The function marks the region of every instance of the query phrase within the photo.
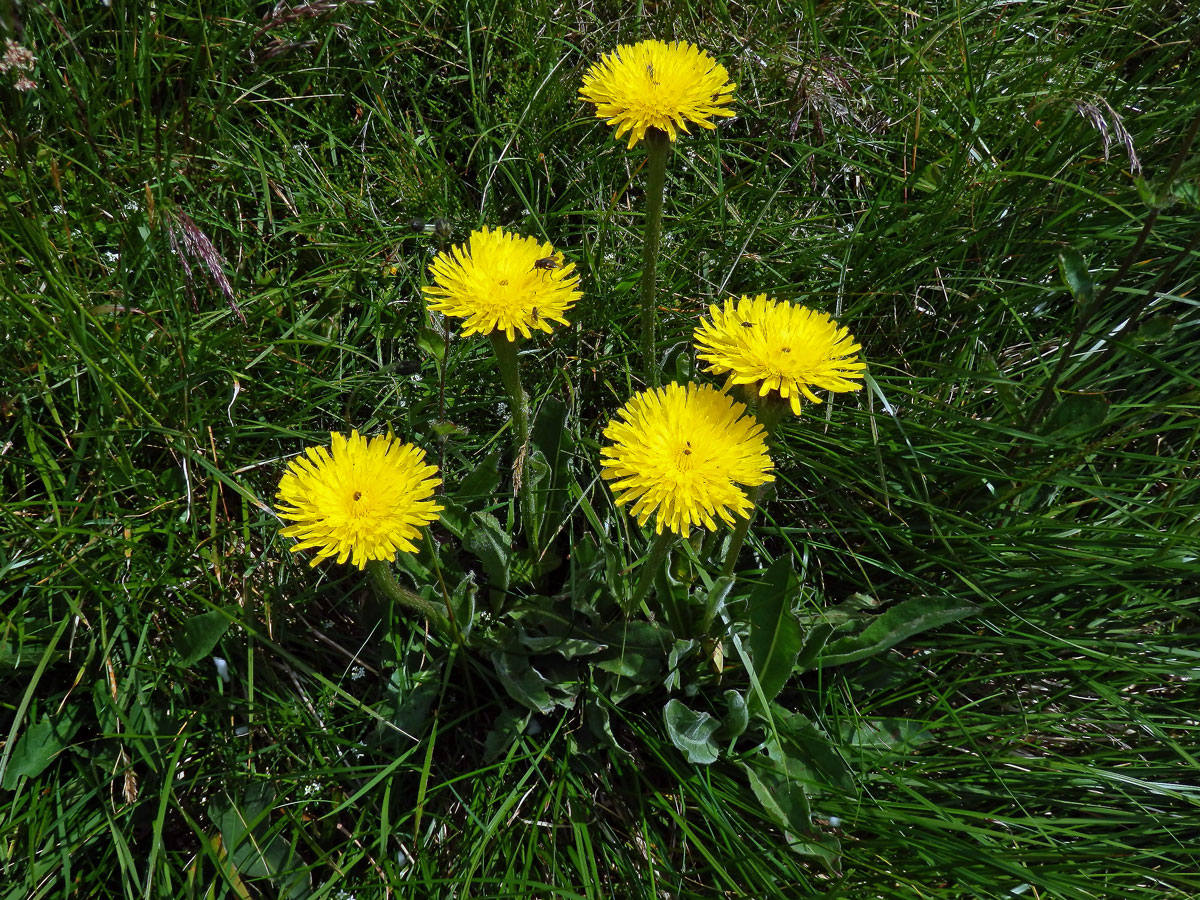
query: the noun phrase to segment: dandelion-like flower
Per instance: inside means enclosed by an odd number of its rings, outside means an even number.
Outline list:
[[[693,524],[716,530],[715,516],[733,526],[735,515],[747,519],[753,504],[739,485],[754,487],[773,480],[763,427],[747,414],[745,406],[712,386],[670,384],[664,388],[646,390],[633,397],[603,431],[612,444],[601,449],[603,476],[610,482],[618,505],[630,503],[630,513],[642,524],[654,513],[656,533],[661,534],[664,528],[685,536]]]
[[[367,439],[354,430],[348,438],[337,432],[331,433],[332,447],[308,447],[303,455],[290,461],[278,487],[279,517],[295,523],[281,530],[282,535],[299,539],[292,552],[317,549],[312,565],[334,556],[340,564],[348,560],[363,570],[369,560],[392,560],[398,550],[416,551],[412,540],[419,536],[421,528],[436,520],[442,507],[430,499],[439,482],[436,466],[424,463],[424,450],[401,442],[390,434]]]
[[[688,133],[688,121],[710,130],[716,127],[710,120],[713,116],[733,116],[734,112],[723,107],[731,102],[735,85],[729,81],[727,70],[704,51],[687,42],[668,43],[655,40],[648,40],[632,45],[620,45],[591,67],[584,77],[579,95],[596,105],[596,115],[616,127],[616,139],[629,132],[628,148],[632,148],[652,127],[665,132],[673,143],[678,131]]]
[[[465,320],[462,335],[502,331],[511,342],[517,332],[527,339],[534,328],[550,333],[550,321],[569,325],[563,314],[581,297],[574,263],[564,263],[563,256],[549,244],[498,229],[472,232],[466,245],[453,247],[450,253],[440,252],[429,267],[434,283],[422,289],[430,300],[430,309]]]
[[[801,395],[815,403],[822,402],[813,389],[842,392],[860,389],[866,364],[856,357],[861,348],[848,331],[826,314],[770,298],[762,294],[752,298],[744,296],[738,301],[727,299],[723,308],[715,304],[709,309],[710,320],[704,320],[694,334],[699,359],[708,364],[708,371],[718,374],[729,373],[727,386],[736,384],[757,385],[760,397],[774,391],[789,401],[793,414],[801,414]]]

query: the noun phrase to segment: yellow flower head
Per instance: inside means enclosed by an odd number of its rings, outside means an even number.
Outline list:
[[[421,528],[438,519],[442,507],[430,499],[439,482],[436,466],[424,464],[424,451],[410,444],[403,444],[391,435],[362,438],[355,429],[348,438],[339,433],[331,433],[332,447],[307,447],[305,454],[290,461],[278,487],[279,517],[297,523],[280,530],[282,535],[299,539],[292,552],[316,548],[317,554],[311,565],[336,556],[339,564],[348,559],[362,570],[368,560],[392,560],[398,550],[416,551],[412,540],[418,536]]]
[[[628,147],[632,148],[651,127],[666,132],[673,143],[678,130],[687,133],[689,121],[707,129],[716,128],[709,119],[714,116],[733,116],[734,112],[723,107],[731,102],[735,85],[729,82],[727,70],[705,52],[687,42],[669,43],[648,39],[633,45],[620,45],[591,67],[584,77],[579,95],[596,105],[596,115],[616,127],[616,139],[630,132]]]
[[[815,403],[822,402],[813,389],[842,392],[860,389],[866,364],[856,357],[861,347],[848,332],[825,313],[779,301],[761,294],[754,298],[727,299],[723,309],[714,304],[708,311],[712,321],[704,320],[694,334],[699,359],[708,364],[708,371],[718,374],[729,372],[727,386],[737,384],[758,385],[760,397],[776,390],[782,398],[789,400],[792,411],[797,415],[801,413],[800,395]]]
[[[654,512],[656,532],[661,534],[664,528],[686,536],[693,524],[716,530],[714,514],[732,526],[735,514],[746,519],[753,504],[737,485],[758,486],[773,479],[762,426],[746,414],[746,407],[712,386],[671,384],[663,388],[646,390],[633,397],[607,426],[603,435],[613,443],[601,449],[603,476],[610,482],[618,505],[631,503],[630,512],[642,526]]]
[[[467,244],[438,254],[429,268],[434,284],[423,289],[430,301],[430,309],[465,320],[463,336],[501,330],[511,342],[517,330],[526,339],[534,328],[550,333],[549,320],[569,325],[563,315],[581,295],[574,263],[564,263],[562,254],[554,251],[552,245],[504,231],[484,229],[471,234]]]

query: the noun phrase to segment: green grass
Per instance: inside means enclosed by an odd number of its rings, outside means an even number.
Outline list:
[[[1185,4],[788,4],[657,3],[630,17],[624,4],[313,3],[272,19],[270,3],[67,4],[52,0],[9,8],[38,58],[33,92],[1,77],[0,637],[0,897],[508,897],[1187,898],[1200,894],[1195,677],[1200,544],[1197,187],[1195,13]],[[709,302],[763,291],[833,312],[862,342],[872,381],[784,426],[776,491],[745,553],[754,568],[792,552],[814,615],[859,593],[885,604],[922,596],[979,605],[978,615],[918,636],[869,661],[803,674],[780,699],[824,728],[854,774],[854,787],[812,786],[817,829],[842,841],[839,866],[791,852],[731,761],[690,766],[663,732],[662,694],[610,709],[619,754],[588,740],[581,708],[526,720],[484,655],[449,650],[374,597],[358,570],[296,561],[269,510],[285,459],[334,430],[386,430],[429,449],[449,487],[509,443],[500,382],[485,340],[452,340],[444,376],[419,345],[421,287],[437,240],[409,228],[413,217],[450,219],[456,241],[485,223],[549,239],[579,265],[585,294],[570,327],[529,345],[521,366],[531,397],[569,400],[577,486],[613,535],[636,533],[596,477],[600,429],[643,379],[636,348],[642,154],[628,153],[576,98],[581,71],[614,44],[650,36],[693,40],[720,57],[737,83],[737,119],[680,142],[668,168],[659,342],[667,377],[691,377],[690,332]],[[207,655],[187,665],[176,650],[181,623],[218,609],[234,621],[213,652],[229,662],[226,682]],[[1060,257],[1095,283],[1090,303],[1075,299],[1060,275]],[[32,746],[60,753],[33,775]],[[594,531],[583,517],[570,520],[572,544]],[[196,251],[199,231],[212,243],[212,268]]]

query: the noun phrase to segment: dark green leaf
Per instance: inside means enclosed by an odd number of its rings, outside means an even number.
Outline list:
[[[956,600],[923,597],[900,602],[872,619],[870,623],[860,634],[841,638],[827,645],[818,658],[818,666],[829,667],[863,659],[883,651],[918,633],[965,618],[976,613],[979,607]]]
[[[68,736],[59,733],[49,716],[44,716],[41,720],[27,728],[21,735],[10,757],[4,774],[2,787],[7,790],[16,790],[20,776],[33,778],[40,774],[48,767],[55,756],[65,747]]]
[[[550,690],[554,685],[540,673],[530,666],[528,658],[515,654],[497,650],[490,655],[498,676],[511,697],[534,711],[547,714],[553,711],[561,702],[551,697]]]
[[[693,640],[682,640],[676,639],[673,644],[667,658],[667,676],[664,682],[664,686],[668,692],[680,689],[683,683],[682,679],[683,673],[679,664],[690,656],[697,646],[697,642]]]
[[[1134,179],[1134,184],[1140,198],[1147,207],[1152,209],[1158,207],[1161,202],[1155,191],[1149,184],[1143,176],[1139,174]]]
[[[1139,340],[1146,342],[1160,342],[1169,338],[1178,323],[1178,317],[1164,314],[1154,316],[1146,320],[1138,327],[1136,335]]]
[[[546,531],[547,504],[551,499],[552,470],[541,449],[534,448],[526,455],[521,477],[528,483],[528,489],[532,491],[535,521],[531,524],[522,523],[528,528],[536,528],[539,535]],[[536,566],[531,558],[529,570],[532,574]]]
[[[387,718],[379,722],[378,736],[394,746],[397,736],[409,742],[419,739],[425,734],[429,720],[429,711],[440,689],[435,670],[411,674],[402,669],[394,669],[388,680],[386,692],[391,709]]]
[[[788,771],[803,771],[809,774],[815,784],[835,787],[844,791],[852,791],[854,787],[853,776],[841,755],[826,735],[805,717],[775,705],[772,711],[780,742],[768,744],[768,751]],[[796,768],[795,763],[801,764],[802,770]]]
[[[822,861],[835,874],[841,872],[841,852],[840,841],[835,835],[812,831],[803,835],[799,835],[789,832],[786,836],[789,849],[799,855],[816,858]]]
[[[450,604],[455,624],[463,637],[469,636],[475,620],[475,600],[477,589],[473,572],[468,572],[460,581],[451,593]]]
[[[695,712],[676,699],[672,699],[664,706],[664,718],[669,737],[674,745],[685,754],[689,762],[696,764],[710,764],[718,760],[718,749],[713,737],[715,733],[720,727],[720,722],[706,712]]]
[[[792,673],[802,644],[801,626],[791,608],[788,590],[793,571],[790,557],[782,557],[773,564],[767,572],[762,583],[756,586],[750,595],[748,613],[750,626],[749,648],[762,697],[755,696],[759,703],[768,702],[777,696]]]
[[[544,472],[535,473],[535,504],[538,511],[541,534],[548,536],[553,534],[562,521],[570,473],[568,469],[572,446],[571,434],[567,419],[569,411],[568,405],[553,397],[548,397],[541,402],[531,428],[531,443],[537,452],[538,462],[546,467]]]
[[[618,743],[612,731],[611,724],[611,704],[590,697],[584,708],[584,715],[585,721],[591,733],[613,752],[619,758],[628,759],[632,758],[630,752]]]
[[[722,576],[715,579],[704,597],[704,607],[703,616],[706,621],[712,622],[719,620],[719,615],[725,604],[727,598],[735,583],[735,578],[728,576]]]
[[[1172,186],[1171,193],[1176,200],[1184,204],[1194,210],[1200,208],[1200,185],[1193,181],[1177,181]]]
[[[502,591],[507,589],[510,581],[511,539],[494,516],[489,513],[478,512],[472,514],[463,541],[464,549],[478,558],[489,580],[490,587]]]
[[[724,695],[726,701],[727,711],[721,722],[721,733],[724,738],[729,739],[736,738],[745,732],[749,724],[749,712],[745,697],[737,691],[727,690]]]
[[[829,623],[818,623],[809,628],[805,635],[802,648],[797,658],[794,671],[798,674],[808,670],[812,667],[834,631],[834,626]]]
[[[1061,432],[1067,434],[1089,431],[1103,424],[1108,414],[1109,404],[1102,396],[1072,394],[1064,398],[1047,419],[1045,426],[1046,433]]]
[[[191,666],[209,654],[232,624],[232,618],[236,613],[236,607],[231,607],[226,610],[214,610],[191,617],[183,622],[176,631],[174,645],[181,658],[181,665]]]
[[[896,718],[872,718],[846,722],[843,726],[841,736],[843,742],[861,752],[865,751],[907,753],[934,739],[934,734],[918,721]]]
[[[1091,301],[1094,295],[1094,283],[1090,275],[1086,264],[1080,254],[1072,248],[1068,248],[1061,251],[1058,255],[1059,271],[1064,283],[1068,288],[1075,299],[1083,304]]]
[[[442,335],[430,328],[424,326],[419,333],[417,343],[419,348],[434,359],[440,365],[445,356],[445,340]]]
[[[811,811],[807,795],[802,781],[773,766],[756,767],[743,762],[743,767],[753,792],[767,816],[779,826],[789,833],[804,833],[811,830]]]
[[[239,802],[235,802],[228,794],[220,793],[208,803],[209,815],[220,832],[223,844],[232,868],[241,876],[270,879],[277,889],[277,896],[299,900],[312,894],[308,874],[291,872],[300,864],[293,849],[283,837],[271,830],[270,814],[274,807],[274,794],[268,784],[256,782],[247,787]]]
[[[593,655],[607,649],[607,645],[582,637],[570,637],[565,635],[534,635],[521,630],[518,634],[518,639],[521,645],[527,648],[533,653],[556,653],[568,660],[581,656]]]
[[[532,714],[529,710],[520,710],[509,707],[500,712],[485,739],[484,746],[484,758],[487,763],[494,763],[510,749],[524,731]]]
[[[470,471],[466,474],[451,493],[451,495],[464,501],[495,497],[501,480],[498,468],[499,450],[490,453],[478,462],[472,464]]]

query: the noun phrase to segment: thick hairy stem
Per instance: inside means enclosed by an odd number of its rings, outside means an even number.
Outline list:
[[[452,635],[453,631],[447,613],[418,595],[400,585],[393,574],[387,562],[376,560],[367,562],[367,570],[371,578],[373,586],[385,597],[427,618],[437,631],[446,636]]]

